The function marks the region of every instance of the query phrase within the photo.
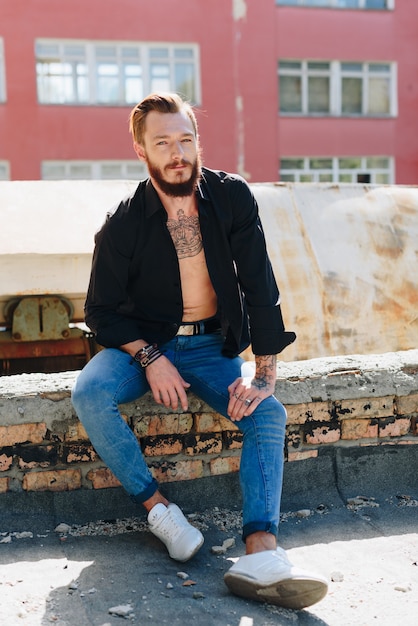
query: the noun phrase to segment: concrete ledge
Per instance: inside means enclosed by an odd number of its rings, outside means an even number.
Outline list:
[[[418,439],[418,349],[402,352],[368,356],[355,355],[279,364],[277,371],[276,394],[286,406],[288,414],[286,457],[286,476],[297,485],[297,492],[314,471],[317,481],[332,473],[335,484],[341,486],[354,458],[356,467],[360,468],[364,458],[373,458],[375,463],[416,454]],[[34,374],[0,378],[0,503],[22,502],[29,506],[35,493],[48,507],[71,508],[76,500],[89,501],[94,511],[106,510],[107,502],[117,498],[110,509],[130,510],[126,496],[120,499],[118,482],[94,451],[71,405],[70,394],[77,372],[68,372],[61,374]],[[148,462],[155,476],[168,491],[182,490],[185,483],[203,481],[205,494],[224,491],[228,494],[239,492],[237,477],[242,439],[235,426],[191,394],[189,411],[174,413],[155,405],[149,393],[138,402],[123,405],[122,412],[140,441]],[[185,486],[189,498],[194,485]],[[180,491],[177,499],[182,500]]]

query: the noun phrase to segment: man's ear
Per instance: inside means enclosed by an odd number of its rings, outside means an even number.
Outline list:
[[[134,150],[138,157],[141,161],[145,161],[146,160],[145,151],[142,145],[134,141],[133,144]]]

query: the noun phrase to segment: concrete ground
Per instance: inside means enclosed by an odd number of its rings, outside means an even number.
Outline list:
[[[231,596],[223,581],[223,573],[232,565],[229,559],[241,556],[239,486],[235,476],[166,485],[167,495],[179,502],[205,536],[205,544],[191,562],[181,564],[171,560],[160,542],[147,531],[144,516],[120,490],[58,494],[5,494],[0,499],[0,624],[28,626],[116,626],[127,621],[135,625],[262,626],[285,625],[321,626],[415,626],[418,622],[418,484],[416,477],[418,446],[375,448],[327,452],[315,460],[286,464],[280,542],[296,565],[322,573],[329,579],[329,593],[320,603],[302,611],[292,611]],[[222,554],[214,554],[213,546],[222,546],[228,538],[236,542]]]

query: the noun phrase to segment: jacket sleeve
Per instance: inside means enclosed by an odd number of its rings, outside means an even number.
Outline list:
[[[122,304],[127,302],[127,289],[129,273],[130,260],[134,243],[132,229],[128,228],[123,219],[124,203],[119,206],[120,212],[107,219],[101,230],[96,234],[91,273],[85,307],[85,317],[86,323],[96,335],[97,342],[106,347],[117,347],[140,338],[138,326],[134,319],[130,318],[121,308]]]
[[[286,331],[282,317],[279,292],[267,251],[264,233],[260,219],[256,200],[246,182],[238,176],[234,181],[230,181],[227,187],[230,198],[233,215],[230,240],[238,277],[245,299],[249,321],[252,349],[255,355],[266,355],[279,353],[296,339],[295,332]]]

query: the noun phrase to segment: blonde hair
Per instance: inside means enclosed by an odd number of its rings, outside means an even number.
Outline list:
[[[132,135],[135,142],[142,145],[144,137],[146,117],[152,110],[160,113],[177,113],[184,112],[189,118],[192,123],[196,138],[198,138],[198,127],[196,118],[192,106],[181,98],[177,93],[154,93],[149,95],[140,102],[132,109],[129,119],[129,130]]]

